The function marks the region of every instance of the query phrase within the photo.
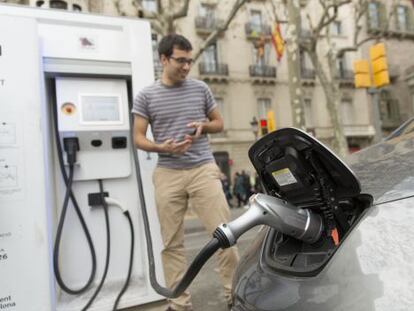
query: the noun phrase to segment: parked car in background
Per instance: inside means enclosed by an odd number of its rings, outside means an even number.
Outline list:
[[[350,156],[345,165],[315,140],[303,132],[293,129],[282,129],[266,136],[254,144],[249,152],[250,158],[262,180],[266,193],[283,198],[300,207],[308,208],[324,217],[325,233],[319,241],[313,244],[306,244],[264,226],[242,258],[235,274],[233,290],[233,311],[304,311],[367,311],[414,310],[414,131],[411,122],[396,135],[379,144],[367,148]]]

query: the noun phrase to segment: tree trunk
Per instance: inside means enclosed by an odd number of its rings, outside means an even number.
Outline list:
[[[292,110],[293,126],[301,129],[306,130],[302,97],[301,73],[300,58],[300,52],[298,43],[300,27],[301,27],[300,13],[297,1],[289,0],[285,2],[288,10],[288,26],[286,39],[287,49],[288,76],[289,84],[289,91]]]
[[[348,145],[344,133],[340,115],[341,101],[341,94],[338,81],[336,81],[337,74],[336,65],[336,56],[331,51],[328,55],[328,59],[331,78],[329,80],[323,69],[322,65],[317,56],[316,51],[308,52],[316,73],[319,79],[325,94],[327,108],[331,121],[333,133],[333,150],[342,157],[348,156]]]

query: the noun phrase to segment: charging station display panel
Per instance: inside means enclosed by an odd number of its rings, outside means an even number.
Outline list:
[[[104,124],[108,125],[113,124],[122,124],[123,122],[122,106],[121,97],[118,95],[87,94],[82,94],[79,96],[80,110],[80,122],[83,124],[97,124],[95,125]]]
[[[56,98],[58,126],[61,138],[70,137],[75,137],[79,144],[76,167],[74,174],[74,180],[88,180],[122,178],[131,175],[131,155],[129,149],[131,142],[130,135],[127,87],[126,81],[121,79],[107,79],[76,77],[58,77],[56,81]],[[115,165],[106,165],[113,162]]]

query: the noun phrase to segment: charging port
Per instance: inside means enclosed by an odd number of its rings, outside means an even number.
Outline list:
[[[125,137],[112,137],[112,148],[115,149],[125,149],[127,146],[127,138]]]

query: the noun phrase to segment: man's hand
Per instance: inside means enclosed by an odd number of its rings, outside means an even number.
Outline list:
[[[192,135],[185,135],[185,137],[184,137],[187,141],[187,139],[192,140],[199,138],[203,132],[204,124],[203,122],[192,122],[188,124],[187,123],[187,127],[196,129],[195,130],[195,133]]]
[[[192,140],[190,139],[185,138],[182,142],[176,142],[175,140],[171,139],[166,140],[165,142],[159,145],[160,152],[164,153],[168,153],[180,155],[184,154],[190,147],[192,143]]]

